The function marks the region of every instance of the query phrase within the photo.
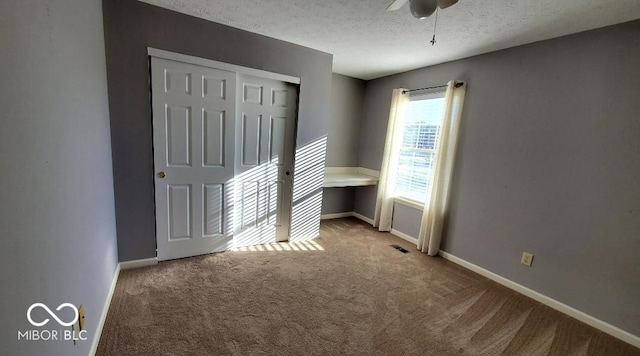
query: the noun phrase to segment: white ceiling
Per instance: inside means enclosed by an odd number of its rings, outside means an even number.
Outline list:
[[[423,21],[412,18],[407,5],[395,12],[384,11],[393,0],[139,0],[145,2],[190,15],[334,54],[334,72],[363,79],[370,79],[524,44],[628,21],[640,18],[640,0],[463,0],[439,13],[435,47],[429,44],[433,33],[435,15]]]

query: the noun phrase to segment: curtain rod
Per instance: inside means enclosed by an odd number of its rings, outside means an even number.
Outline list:
[[[449,85],[444,84],[446,85],[443,85],[428,87],[412,89],[405,90],[404,89],[402,93],[405,94],[409,92],[411,92],[423,90],[436,89],[441,88],[445,88]],[[464,85],[464,82],[456,82],[455,85],[456,88],[458,88]]]

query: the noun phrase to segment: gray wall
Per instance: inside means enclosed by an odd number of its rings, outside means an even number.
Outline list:
[[[453,181],[451,203],[442,249],[450,253],[640,336],[640,277],[640,138],[640,65],[640,20],[628,23],[528,45],[370,81],[366,87],[359,164],[372,169],[380,168],[392,88],[401,87],[413,88],[441,84],[453,79],[469,81]],[[356,211],[372,218],[375,201],[375,189],[366,188],[356,192]],[[519,259],[523,250],[536,254],[532,268],[521,265]]]
[[[51,0],[47,1],[0,1],[0,78],[0,106],[3,110],[0,132],[0,163],[4,170],[0,187],[0,222],[3,246],[0,250],[0,284],[2,288],[0,300],[0,354],[9,355],[87,355],[95,337],[97,324],[105,303],[117,263],[112,170],[101,2],[97,0]],[[45,303],[53,310],[62,303],[85,304],[88,339],[74,346],[72,341],[17,341],[17,332],[31,329],[62,329],[54,320],[45,326],[36,328],[27,321],[26,310],[35,302]],[[37,322],[49,316],[40,309],[35,310]]]
[[[355,188],[345,187],[333,187],[331,188],[324,188],[323,191],[322,210],[322,214],[330,214],[348,212],[354,212]]]
[[[417,239],[419,233],[422,216],[422,210],[417,209],[400,203],[394,203],[394,207],[392,224],[392,228]]]
[[[298,77],[301,81],[297,143],[299,149],[326,139],[330,112],[332,55],[181,14],[133,0],[104,0],[105,34],[109,88],[109,105],[111,112],[111,125],[119,257],[121,261],[155,257],[156,253],[153,183],[152,133],[149,92],[149,75],[147,47],[151,47],[175,52]],[[294,196],[300,198],[294,204],[294,210],[307,199],[317,199],[317,214],[320,214],[321,189],[319,185]],[[319,164],[324,165],[324,151],[317,158]],[[296,228],[302,224],[294,217],[293,222]],[[297,186],[306,185],[296,181]],[[318,147],[324,147],[321,141]]]
[[[361,120],[365,86],[365,81],[358,79],[334,73],[332,76],[331,95],[331,120],[329,124],[329,130],[327,144],[327,148],[326,167],[356,167],[358,164],[358,154],[360,139],[360,120]]]
[[[331,94],[331,119],[328,133],[326,167],[358,167],[358,153],[360,138],[360,124],[364,95],[365,81],[358,79],[334,73],[332,77]],[[328,214],[354,211],[355,188],[323,188],[322,214]]]

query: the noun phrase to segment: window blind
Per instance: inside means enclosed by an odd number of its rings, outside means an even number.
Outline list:
[[[403,116],[401,129],[398,133],[401,138],[401,143],[398,160],[398,170],[395,185],[395,196],[421,203],[426,202],[430,194],[437,148],[444,111],[444,93],[439,93],[412,97],[409,102]]]

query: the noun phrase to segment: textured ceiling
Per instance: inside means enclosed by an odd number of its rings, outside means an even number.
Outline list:
[[[393,0],[139,0],[152,4],[219,23],[334,54],[334,72],[364,79],[370,79],[524,44],[628,21],[640,18],[640,0],[463,0],[439,13],[435,47],[429,44],[433,33],[435,16],[420,21],[411,16],[407,5],[395,12],[384,11]]]

